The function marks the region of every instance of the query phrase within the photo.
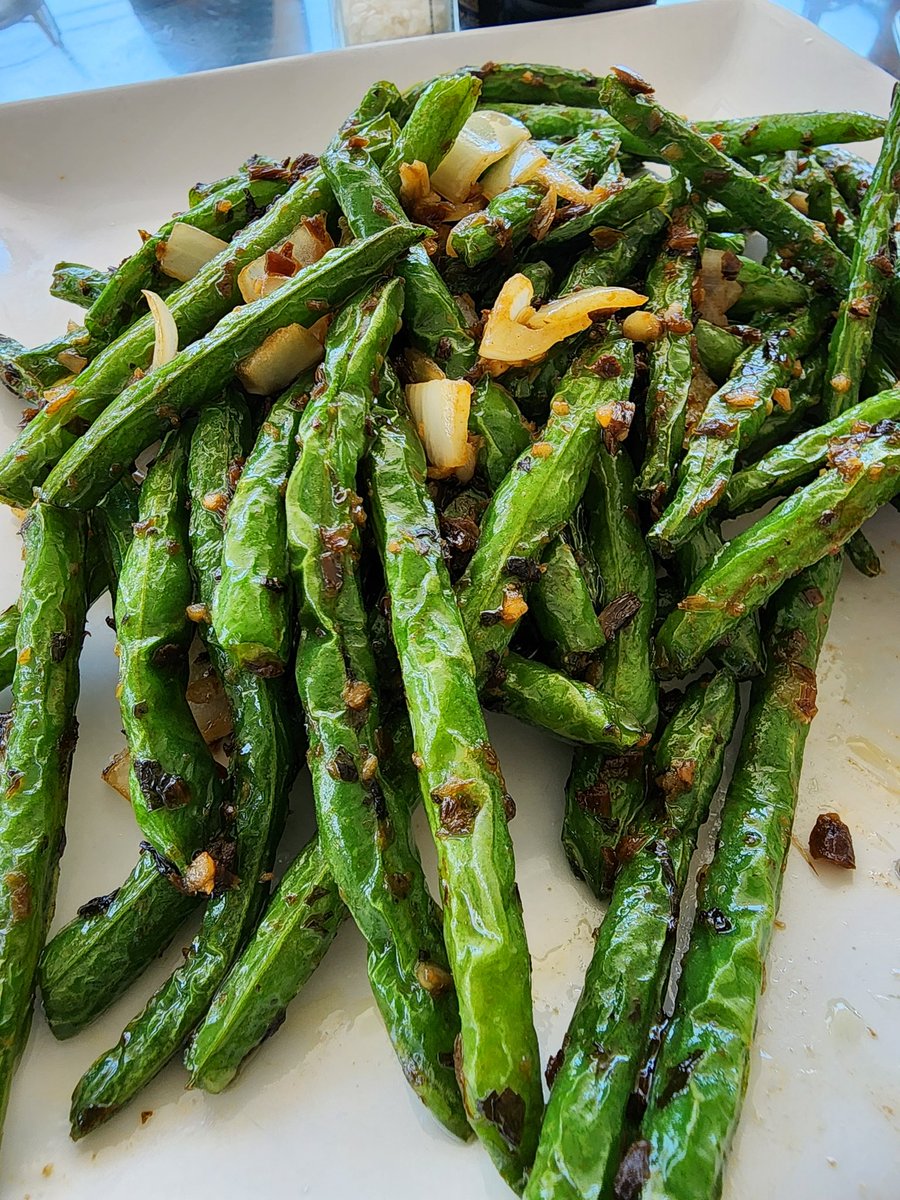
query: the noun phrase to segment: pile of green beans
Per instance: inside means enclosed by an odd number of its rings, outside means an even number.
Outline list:
[[[866,113],[787,113],[693,124],[662,106],[648,83],[620,67],[605,76],[536,64],[490,64],[437,77],[402,94],[391,82],[374,83],[318,159],[253,159],[225,179],[191,188],[182,222],[228,242],[179,287],[159,272],[174,218],[113,270],[59,262],[50,292],[84,308],[83,326],[31,350],[0,335],[0,377],[26,404],[23,431],[0,455],[0,500],[26,510],[21,600],[0,615],[0,688],[11,688],[11,710],[0,726],[0,1120],[28,1034],[37,985],[52,1033],[63,1039],[82,1031],[137,980],[194,908],[203,916],[183,961],[75,1086],[71,1131],[79,1139],[118,1113],[179,1052],[195,1088],[221,1092],[280,1021],[348,918],[363,936],[373,998],[408,1084],[437,1120],[461,1140],[476,1135],[511,1189],[534,1200],[715,1200],[737,1123],[815,693],[815,671],[844,559],[873,577],[881,564],[860,526],[900,492],[900,341],[896,338],[900,96],[885,119]],[[509,822],[515,813],[483,711],[498,710],[569,744],[572,772],[554,807],[571,871],[608,904],[568,1031],[542,1091],[528,949]],[[80,653],[88,609],[110,593],[138,861],[119,890],[87,901],[49,941],[75,739]],[[502,120],[527,146],[528,175],[467,179],[460,195],[440,195],[441,165],[474,128]],[[721,828],[680,965],[674,938],[699,831],[721,786],[725,795]],[[275,863],[304,749],[317,830],[274,883]],[[209,747],[192,706],[189,663],[197,655],[220,694],[223,740]],[[410,824],[420,802],[436,849],[440,905],[430,894]],[[157,362],[165,340],[141,301],[144,289],[160,294],[176,323],[179,347]],[[248,356],[273,355],[288,386],[242,390]],[[296,263],[291,242],[311,223],[326,233],[317,262]],[[548,328],[556,342],[530,357],[499,350],[503,320],[513,346]],[[740,681],[753,681],[731,782],[725,752],[740,722]],[[264,295],[243,304],[239,273],[263,263]],[[836,144],[884,136],[874,166]],[[752,231],[769,239],[762,264],[743,255]],[[663,1004],[676,965],[674,1012]]]

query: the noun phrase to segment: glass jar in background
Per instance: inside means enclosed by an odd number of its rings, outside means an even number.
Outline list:
[[[339,43],[347,46],[450,31],[459,28],[456,0],[335,0],[334,9]]]
[[[460,16],[460,26],[464,28],[560,18],[631,8],[653,4],[656,0],[459,0]]]

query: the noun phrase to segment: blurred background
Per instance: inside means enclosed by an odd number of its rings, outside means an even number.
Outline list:
[[[508,22],[633,7],[649,0],[458,0],[354,0],[0,0],[0,103],[161,78],[172,75],[379,40]],[[900,7],[897,0],[776,0],[896,76],[900,73]],[[690,0],[656,0],[661,4]]]

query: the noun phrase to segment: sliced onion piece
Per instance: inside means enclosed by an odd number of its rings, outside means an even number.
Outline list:
[[[550,160],[546,166],[540,168],[536,173],[537,180],[547,186],[555,189],[559,197],[573,203],[585,205],[591,207],[605,199],[616,189],[598,182],[593,188],[587,189],[568,172]]]
[[[530,328],[539,329],[576,317],[587,318],[596,313],[609,313],[625,307],[638,307],[646,303],[647,297],[628,288],[620,287],[595,287],[578,290],[544,305],[528,320]]]
[[[227,242],[195,226],[182,222],[175,222],[168,237],[159,247],[157,253],[160,268],[164,274],[182,282],[192,279],[206,263],[228,246]]]
[[[250,303],[275,291],[301,269],[318,261],[326,252],[335,246],[326,226],[324,213],[303,220],[280,245],[254,259],[238,275],[238,287],[245,302]]]
[[[532,139],[520,143],[509,153],[484,172],[479,185],[482,192],[489,200],[511,187],[528,182],[549,164],[549,159]]]
[[[742,295],[743,289],[734,277],[740,265],[735,255],[728,251],[707,249],[703,251],[699,280],[700,296],[698,308],[701,317],[715,325],[722,326],[728,324],[726,314]]]
[[[458,202],[465,201],[478,178],[492,165],[530,137],[527,127],[521,122],[507,115],[489,110],[480,110],[469,117],[448,153],[431,176],[431,186],[448,199]]]
[[[127,745],[113,755],[101,773],[102,779],[125,799],[130,800],[130,753]]]
[[[405,390],[407,403],[423,444],[429,464],[441,470],[452,470],[465,466],[469,460],[467,448],[467,431],[472,391],[472,386],[468,382],[443,378],[408,385]]]
[[[480,356],[490,363],[523,364],[539,360],[557,343],[589,327],[594,314],[612,312],[622,307],[637,307],[645,302],[646,297],[625,288],[591,288],[572,293],[537,310],[532,307],[533,286],[526,276],[518,274],[509,278],[501,290],[488,317],[480,347]]]
[[[254,351],[238,364],[237,376],[248,393],[256,395],[272,395],[282,390],[295,380],[303,371],[321,361],[324,352],[322,345],[310,331],[299,325],[294,324],[275,331]]]
[[[155,335],[154,349],[151,364],[151,369],[159,367],[172,360],[178,352],[178,332],[174,318],[162,298],[157,293],[143,289],[142,294],[146,299],[154,321]]]

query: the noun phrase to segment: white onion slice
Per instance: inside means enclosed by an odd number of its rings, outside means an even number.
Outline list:
[[[164,274],[182,282],[192,279],[206,263],[228,246],[227,242],[195,226],[182,222],[176,222],[166,240],[158,250],[159,265]]]
[[[407,403],[423,444],[429,464],[442,470],[450,470],[465,466],[468,462],[467,433],[472,387],[467,381],[443,378],[408,385],[405,390]]]
[[[277,253],[282,254],[294,264],[294,270],[287,274],[267,271],[268,252],[262,254],[242,269],[238,277],[238,287],[245,302],[250,303],[275,291],[300,270],[318,261],[326,252],[334,247],[334,242],[326,228],[324,213],[304,219],[279,246],[272,249]]]
[[[701,317],[714,325],[723,326],[728,324],[727,312],[741,297],[743,289],[736,279],[727,279],[723,269],[726,253],[734,262],[735,256],[727,251],[705,249],[701,258],[700,281],[701,298],[697,306]]]
[[[638,307],[646,301],[646,297],[627,288],[591,288],[572,293],[537,310],[532,307],[533,286],[526,276],[518,274],[509,278],[503,286],[488,317],[480,347],[480,356],[489,362],[512,364],[533,362],[542,358],[553,345],[589,327],[594,314],[612,312],[622,307]]]
[[[483,194],[490,200],[510,187],[526,183],[537,175],[549,162],[547,155],[543,153],[534,141],[529,139],[520,143],[509,153],[484,172],[479,185]]]
[[[323,346],[311,332],[300,325],[292,324],[276,331],[267,337],[259,347],[238,364],[237,375],[246,391],[255,395],[272,395],[284,389],[296,379],[303,371],[319,362],[323,356]]]
[[[480,110],[469,117],[448,153],[431,176],[431,185],[438,193],[453,201],[462,202],[467,199],[473,186],[485,170],[530,137],[527,127],[514,118],[491,110]]]
[[[142,294],[146,299],[154,321],[155,337],[153,356],[150,365],[152,370],[172,360],[178,352],[178,332],[174,318],[162,298],[157,293],[143,289]]]
[[[591,207],[608,197],[614,189],[600,183],[590,189],[586,188],[568,172],[553,162],[550,161],[536,172],[537,180],[548,187],[553,187],[559,197],[573,203],[581,204]]]

